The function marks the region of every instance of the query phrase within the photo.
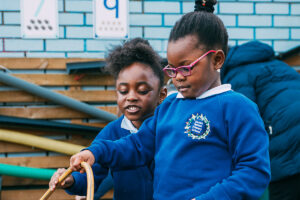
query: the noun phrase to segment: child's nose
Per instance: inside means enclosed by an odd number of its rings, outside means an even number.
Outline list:
[[[181,74],[182,73],[177,72],[175,79],[178,81],[181,81],[185,79],[186,77]]]
[[[133,101],[137,100],[137,96],[135,92],[131,91],[133,92],[129,92],[127,96],[127,100],[129,101]]]

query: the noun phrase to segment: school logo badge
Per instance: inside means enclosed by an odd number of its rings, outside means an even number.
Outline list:
[[[186,122],[185,131],[186,129],[185,133],[187,133],[189,137],[190,137],[193,139],[198,139],[196,140],[205,139],[206,137],[210,132],[210,124],[207,118],[203,114],[199,115],[198,112],[196,115],[192,114],[192,117]]]

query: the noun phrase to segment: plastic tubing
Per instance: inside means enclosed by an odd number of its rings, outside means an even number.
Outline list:
[[[38,136],[23,133],[18,131],[14,131],[10,130],[0,129],[0,140],[3,141],[21,144],[23,145],[30,146],[46,150],[60,153],[68,155],[73,155],[81,151],[85,146],[78,145],[46,138],[45,138]]]
[[[42,87],[23,80],[10,75],[1,71],[0,72],[0,81],[8,85],[10,85],[28,92],[30,93],[49,100],[51,101],[75,110],[85,113],[89,115],[109,122],[114,120],[117,119],[117,116],[108,112],[101,110],[82,102],[69,97],[63,95]]]
[[[94,179],[93,172],[90,166],[90,165],[85,162],[82,162],[81,165],[85,170],[87,175],[87,200],[93,200],[94,198]],[[59,177],[58,184],[64,181],[72,172],[73,171],[69,168]],[[41,200],[47,200],[54,191],[50,190],[50,187],[46,192],[40,199]]]
[[[0,174],[3,175],[19,177],[27,178],[40,179],[46,180],[50,180],[51,177],[56,170],[52,169],[42,169],[38,168],[24,167],[0,163]]]

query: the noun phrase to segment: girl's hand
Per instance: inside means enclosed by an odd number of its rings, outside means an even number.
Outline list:
[[[70,160],[70,168],[74,171],[80,171],[80,173],[84,173],[85,169],[81,167],[81,162],[85,162],[89,164],[91,167],[94,164],[95,160],[95,158],[91,151],[87,150],[84,150],[72,156]]]
[[[58,183],[59,177],[67,170],[63,168],[59,168],[53,175],[51,178],[50,182],[49,183],[49,187],[51,191],[54,191],[56,187],[59,188],[65,188],[69,187],[74,183],[74,179],[72,175],[68,176],[64,181],[59,184]]]

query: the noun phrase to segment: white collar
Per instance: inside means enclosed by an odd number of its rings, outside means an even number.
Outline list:
[[[130,131],[130,133],[137,133],[138,131],[139,130],[135,127],[134,126],[130,120],[125,116],[124,117],[121,123],[121,128],[125,129]]]
[[[224,84],[222,85],[221,85],[206,91],[196,98],[197,99],[202,99],[215,95],[226,92],[231,90],[231,85],[229,84]],[[176,99],[177,98],[184,98],[184,96],[180,93],[178,92]]]

